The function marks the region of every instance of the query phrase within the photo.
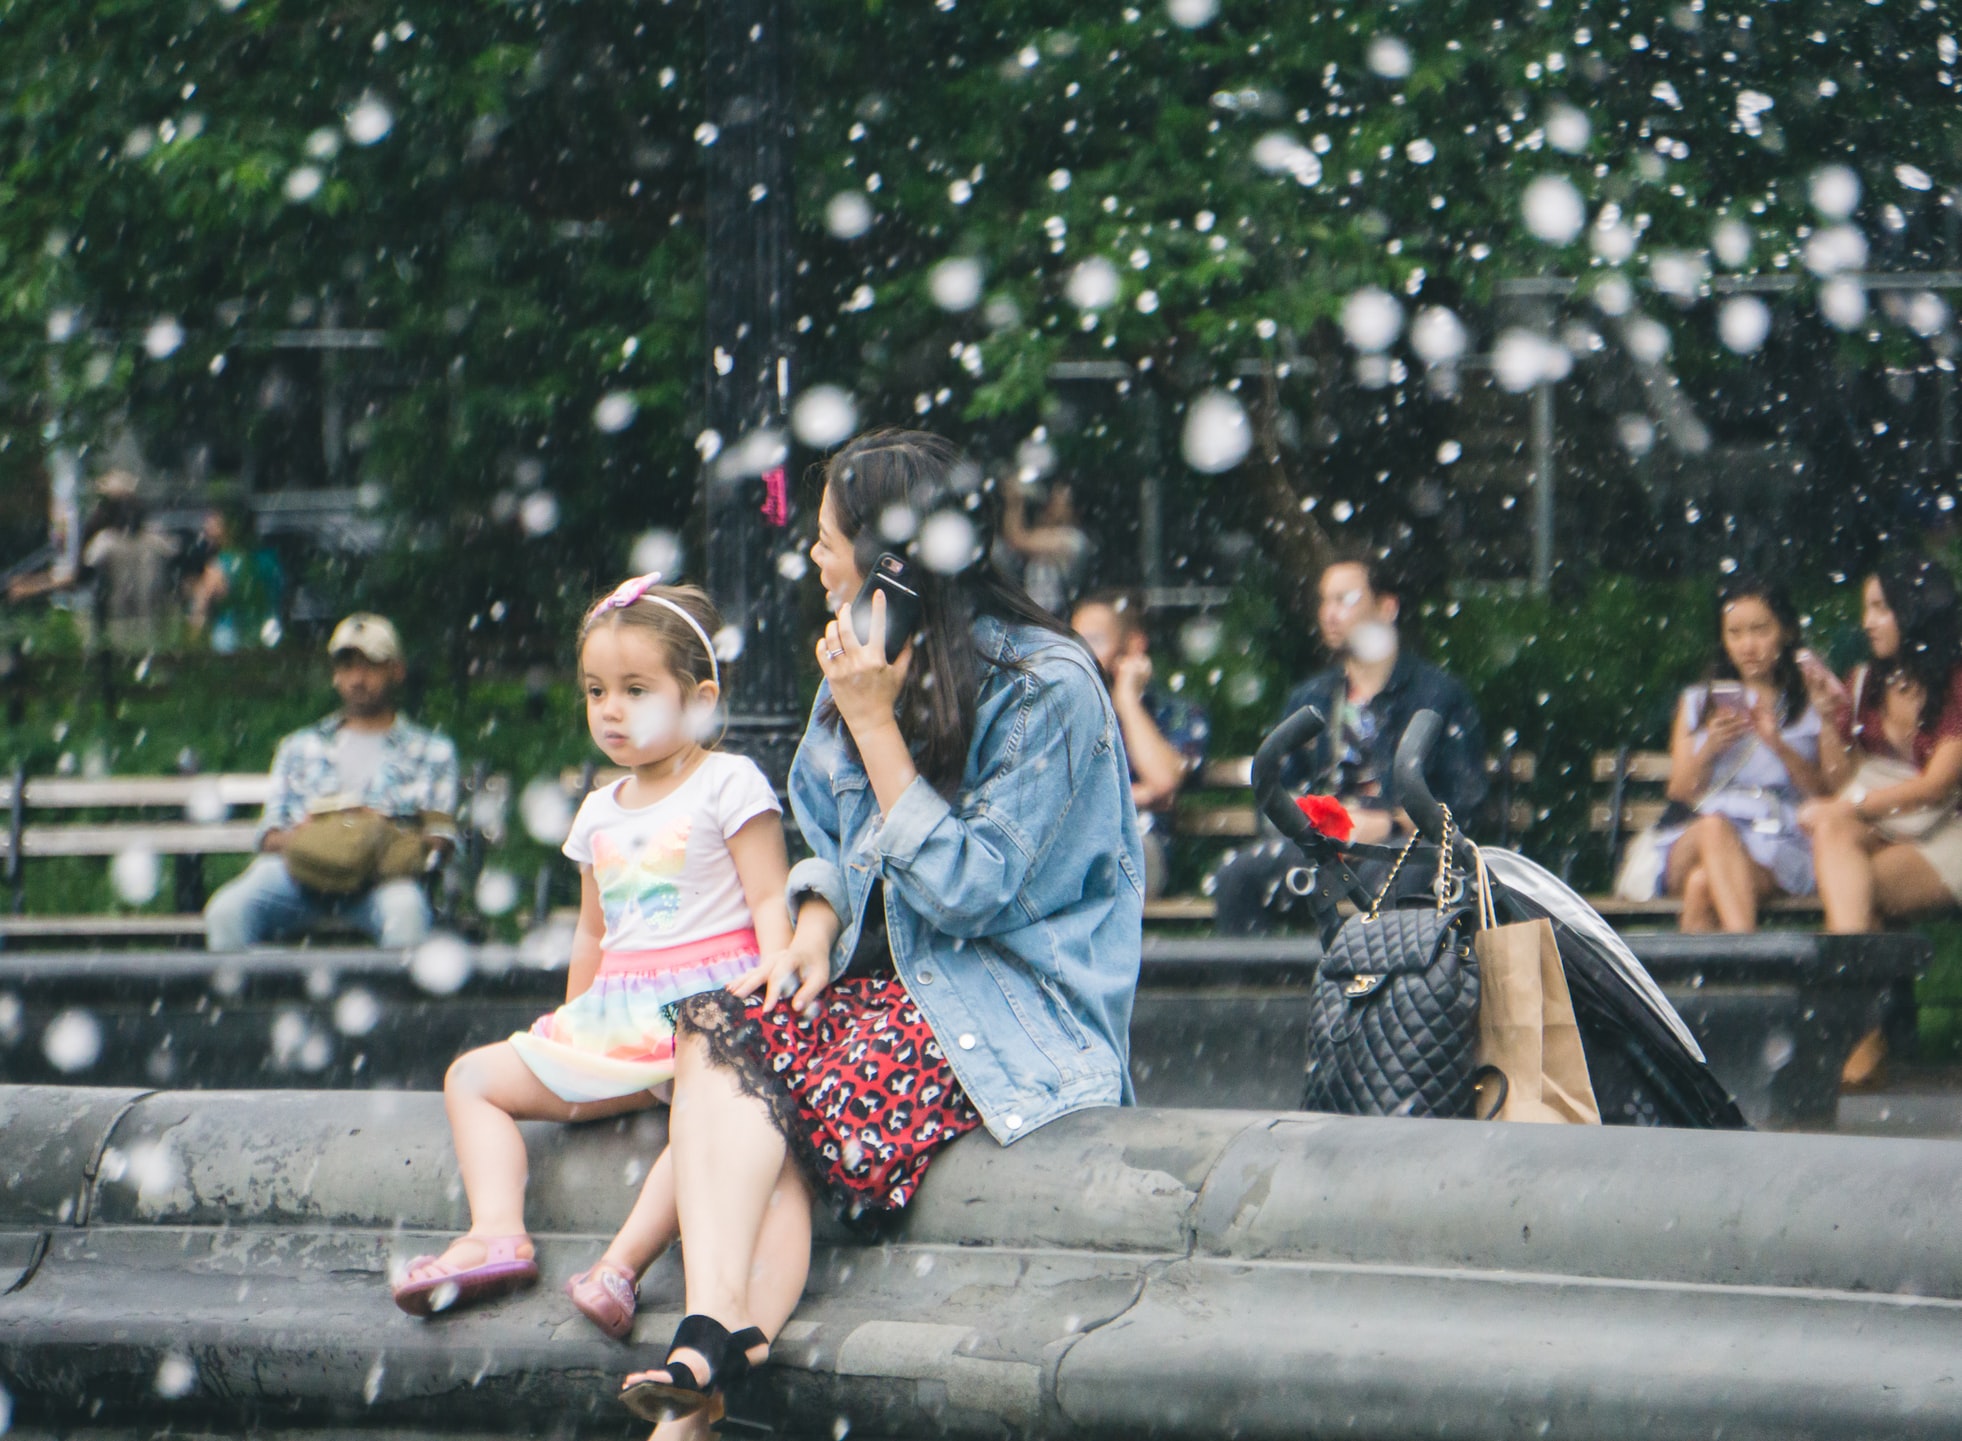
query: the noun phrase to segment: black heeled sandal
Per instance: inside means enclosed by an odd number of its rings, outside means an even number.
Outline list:
[[[655,1423],[686,1418],[708,1407],[711,1423],[722,1419],[722,1390],[742,1378],[752,1368],[747,1351],[768,1344],[768,1337],[753,1325],[732,1333],[712,1317],[694,1313],[683,1318],[667,1350],[670,1358],[679,1350],[694,1350],[707,1362],[708,1375],[698,1380],[688,1365],[668,1359],[659,1369],[667,1371],[672,1380],[663,1382],[645,1379],[626,1383],[620,1393],[621,1402],[638,1418]]]

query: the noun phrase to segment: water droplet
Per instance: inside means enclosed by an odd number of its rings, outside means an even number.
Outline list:
[[[1862,188],[1859,176],[1848,166],[1835,164],[1822,167],[1812,172],[1808,187],[1809,198],[1815,210],[1824,218],[1835,221],[1843,221],[1850,217],[1859,204]]]
[[[1895,167],[1894,174],[1898,182],[1906,188],[1917,191],[1929,191],[1933,185],[1933,180],[1929,173],[1912,164],[1902,163]]]
[[[337,155],[341,147],[341,138],[338,132],[328,126],[315,129],[309,134],[304,144],[304,152],[310,159],[323,160],[330,159]]]
[[[652,575],[662,579],[669,579],[679,575],[683,568],[683,550],[680,538],[673,532],[659,527],[642,533],[634,542],[630,555],[630,565],[635,575]]]
[[[161,878],[161,863],[156,851],[143,847],[131,847],[117,854],[110,864],[110,878],[112,887],[123,902],[133,906],[143,906],[156,896]]]
[[[828,449],[841,443],[855,431],[859,422],[857,405],[850,393],[838,386],[826,384],[811,387],[802,393],[794,403],[791,414],[791,430],[801,443],[814,449]]]
[[[521,821],[527,833],[541,845],[556,847],[564,842],[573,818],[573,806],[555,778],[540,776],[529,782],[520,794],[519,807]]]
[[[518,904],[520,892],[518,880],[506,869],[491,867],[481,873],[474,888],[474,896],[477,907],[482,914],[495,917],[509,914]]]
[[[1762,347],[1769,333],[1772,317],[1769,307],[1758,297],[1745,295],[1732,297],[1725,302],[1719,314],[1719,333],[1724,345],[1735,353],[1746,355],[1755,353]]]
[[[1066,284],[1066,295],[1079,310],[1094,311],[1105,309],[1117,299],[1121,283],[1117,267],[1104,257],[1098,256],[1086,260],[1076,266]]]
[[[1579,154],[1586,149],[1591,139],[1591,121],[1585,113],[1572,105],[1556,104],[1549,111],[1543,124],[1548,144],[1556,150],[1569,154]]]
[[[1195,399],[1188,408],[1181,436],[1181,450],[1188,464],[1202,473],[1217,474],[1228,470],[1241,462],[1250,450],[1253,439],[1251,425],[1241,402],[1229,392],[1210,389]]]
[[[1836,277],[1825,282],[1820,288],[1819,303],[1821,313],[1830,324],[1843,331],[1853,331],[1865,322],[1869,310],[1866,292],[1856,281],[1842,277]]]
[[[973,523],[961,512],[941,509],[928,517],[920,528],[916,549],[924,565],[940,574],[956,574],[966,569],[978,556],[977,536]]]
[[[299,203],[307,201],[316,196],[322,187],[323,177],[319,169],[310,165],[296,167],[287,175],[283,184],[283,193],[289,201]]]
[[[556,529],[560,518],[560,506],[555,496],[549,491],[537,491],[525,497],[518,507],[518,516],[521,527],[527,535],[535,537],[546,535]]]
[[[1453,464],[1461,458],[1463,453],[1463,448],[1460,442],[1453,439],[1442,442],[1437,449],[1436,456],[1438,463],[1442,465],[1448,465]]]
[[[596,427],[604,433],[618,433],[632,424],[638,414],[638,402],[630,392],[616,391],[607,394],[596,404],[593,413],[593,420]]]
[[[944,310],[958,313],[972,309],[980,301],[984,283],[983,267],[977,258],[956,255],[941,261],[930,270],[928,280],[929,292],[935,304]]]
[[[1807,239],[1804,252],[1804,263],[1815,275],[1828,276],[1862,269],[1868,260],[1869,248],[1865,235],[1853,225],[1842,224],[1823,228]]]
[[[828,202],[825,211],[825,226],[834,237],[842,239],[854,239],[863,235],[871,228],[874,218],[873,207],[864,194],[854,190],[836,193]]]
[[[1386,291],[1376,287],[1366,287],[1352,293],[1344,302],[1340,319],[1345,334],[1351,344],[1366,354],[1385,351],[1397,338],[1403,328],[1403,311],[1400,302]]]
[[[1218,0],[1167,0],[1167,12],[1172,22],[1183,28],[1192,29],[1205,25],[1216,17],[1219,7]]]
[[[411,978],[420,989],[435,995],[452,994],[461,988],[469,977],[472,967],[470,951],[463,941],[452,935],[438,933],[431,936],[415,948],[410,961],[409,970]]]
[[[147,354],[154,359],[163,359],[176,352],[182,345],[185,339],[185,332],[180,323],[173,317],[163,317],[154,321],[145,332],[144,347]]]
[[[180,1399],[190,1394],[196,1385],[198,1373],[195,1365],[188,1356],[173,1351],[163,1358],[155,1375],[154,1388],[159,1397],[170,1400]]]
[[[1647,365],[1660,364],[1670,352],[1672,339],[1666,327],[1650,317],[1636,316],[1627,321],[1623,327],[1623,341],[1630,353],[1640,362]]]
[[[1712,249],[1721,263],[1731,269],[1741,269],[1748,263],[1755,238],[1750,227],[1737,218],[1726,218],[1715,226],[1712,233]]]
[[[1390,36],[1376,36],[1369,44],[1365,57],[1368,68],[1378,76],[1388,79],[1402,79],[1409,76],[1413,67],[1413,57],[1408,45],[1398,38]]]
[[[1577,238],[1586,224],[1586,205],[1577,187],[1564,176],[1543,175],[1531,182],[1522,195],[1522,211],[1528,231],[1549,244],[1565,245]]]
[[[371,992],[357,987],[344,992],[336,1002],[333,1015],[335,1029],[344,1036],[359,1037],[369,1035],[378,1024],[381,1017],[381,1004]]]
[[[100,1056],[103,1040],[101,1025],[87,1010],[71,1008],[60,1013],[49,1023],[42,1037],[42,1050],[50,1064],[63,1073],[70,1074],[88,1069],[94,1065]]]
[[[1432,306],[1420,311],[1413,321],[1410,332],[1410,345],[1419,357],[1431,364],[1443,364],[1460,358],[1468,347],[1468,337],[1464,325],[1454,312],[1442,306]]]
[[[392,129],[395,120],[392,112],[379,98],[369,95],[362,98],[346,115],[343,125],[348,136],[357,146],[370,146],[385,138]]]

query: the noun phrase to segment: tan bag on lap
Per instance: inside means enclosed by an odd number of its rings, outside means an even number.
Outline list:
[[[414,877],[424,870],[425,850],[420,832],[361,807],[318,812],[294,829],[282,852],[289,875],[301,886],[330,895],[356,894],[384,880]]]
[[[1495,1067],[1505,1078],[1504,1099],[1493,1119],[1523,1122],[1600,1124],[1600,1118],[1551,922],[1544,919],[1498,927],[1489,897],[1489,883],[1481,857],[1477,869],[1483,927],[1473,938],[1481,982],[1477,1065]],[[1494,1086],[1482,1081],[1478,1114],[1486,1115]]]

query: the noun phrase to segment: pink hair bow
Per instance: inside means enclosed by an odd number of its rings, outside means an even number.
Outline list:
[[[657,571],[624,581],[608,596],[596,604],[590,614],[595,616],[608,610],[628,607],[640,600],[649,590],[660,583],[660,575]]]

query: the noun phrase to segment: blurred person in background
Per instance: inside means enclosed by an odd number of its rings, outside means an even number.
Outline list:
[[[426,937],[432,919],[429,901],[420,878],[454,845],[459,763],[450,739],[410,722],[398,712],[397,697],[405,676],[403,649],[395,627],[381,616],[357,612],[340,622],[329,640],[333,684],[343,707],[323,720],[286,736],[279,744],[272,767],[272,788],[260,823],[259,854],[241,875],[218,889],[205,908],[207,949],[222,952],[298,936],[323,917],[338,915],[385,948],[413,946]],[[305,836],[312,827],[339,825],[352,813],[383,817],[413,839],[414,852],[364,883],[342,890],[304,884],[289,869],[288,853],[313,854],[320,835]]]
[[[1954,580],[1943,566],[1917,556],[1885,559],[1864,581],[1862,623],[1871,656],[1841,681],[1815,659],[1803,665],[1812,701],[1823,717],[1819,763],[1830,796],[1807,803],[1798,815],[1811,839],[1818,889],[1829,933],[1855,933],[1879,930],[1884,920],[1950,909],[1962,899],[1962,821],[1956,814],[1956,794],[1962,786],[1962,622]],[[1879,1080],[1889,1046],[1877,1025],[1858,1044],[1843,1069],[1843,1082],[1856,1088]],[[1895,1019],[1913,1015],[1911,996],[1892,1008]]]
[[[1017,563],[1024,589],[1045,610],[1060,617],[1080,590],[1094,544],[1077,519],[1071,487],[1061,480],[1050,482],[1045,493],[1039,486],[1016,475],[1008,478],[1002,511],[1001,537]]]
[[[1136,597],[1120,591],[1104,591],[1083,598],[1071,612],[1071,627],[1085,640],[1096,659],[1116,710],[1129,766],[1133,801],[1139,814],[1145,848],[1147,900],[1163,893],[1168,868],[1169,822],[1179,791],[1205,761],[1211,731],[1204,711],[1155,684],[1142,604]]]
[[[1475,827],[1487,790],[1482,723],[1465,685],[1402,645],[1397,630],[1401,598],[1384,565],[1372,555],[1335,560],[1326,567],[1319,581],[1318,628],[1336,662],[1290,691],[1281,711],[1282,720],[1307,704],[1317,707],[1327,724],[1313,741],[1282,759],[1281,780],[1292,792],[1334,796],[1353,817],[1355,842],[1399,844],[1411,830],[1394,793],[1392,767],[1396,749],[1410,721],[1420,709],[1438,712],[1445,727],[1424,771],[1433,793],[1463,827]],[[1256,935],[1293,910],[1296,899],[1283,883],[1288,872],[1306,861],[1300,849],[1277,838],[1229,856],[1212,879],[1219,935]],[[1373,868],[1358,867],[1358,875],[1368,884]]]
[[[1814,891],[1812,846],[1798,824],[1799,807],[1826,789],[1818,764],[1821,724],[1799,663],[1800,617],[1782,587],[1756,578],[1735,577],[1719,587],[1717,615],[1718,650],[1708,680],[1682,692],[1672,733],[1668,797],[1682,813],[1660,827],[1657,838],[1664,890],[1684,900],[1679,925],[1684,932],[1755,931],[1760,903],[1774,895],[1808,896]]]
[[[255,543],[250,516],[245,513],[215,507],[205,513],[186,586],[191,633],[207,637],[212,651],[229,655],[244,646],[273,644],[286,580],[276,555],[266,546]]]
[[[81,557],[85,576],[93,581],[96,632],[109,651],[122,655],[145,655],[158,649],[179,617],[174,593],[177,540],[151,522],[137,491],[137,478],[125,470],[107,471],[96,483],[99,502],[87,525]]]

